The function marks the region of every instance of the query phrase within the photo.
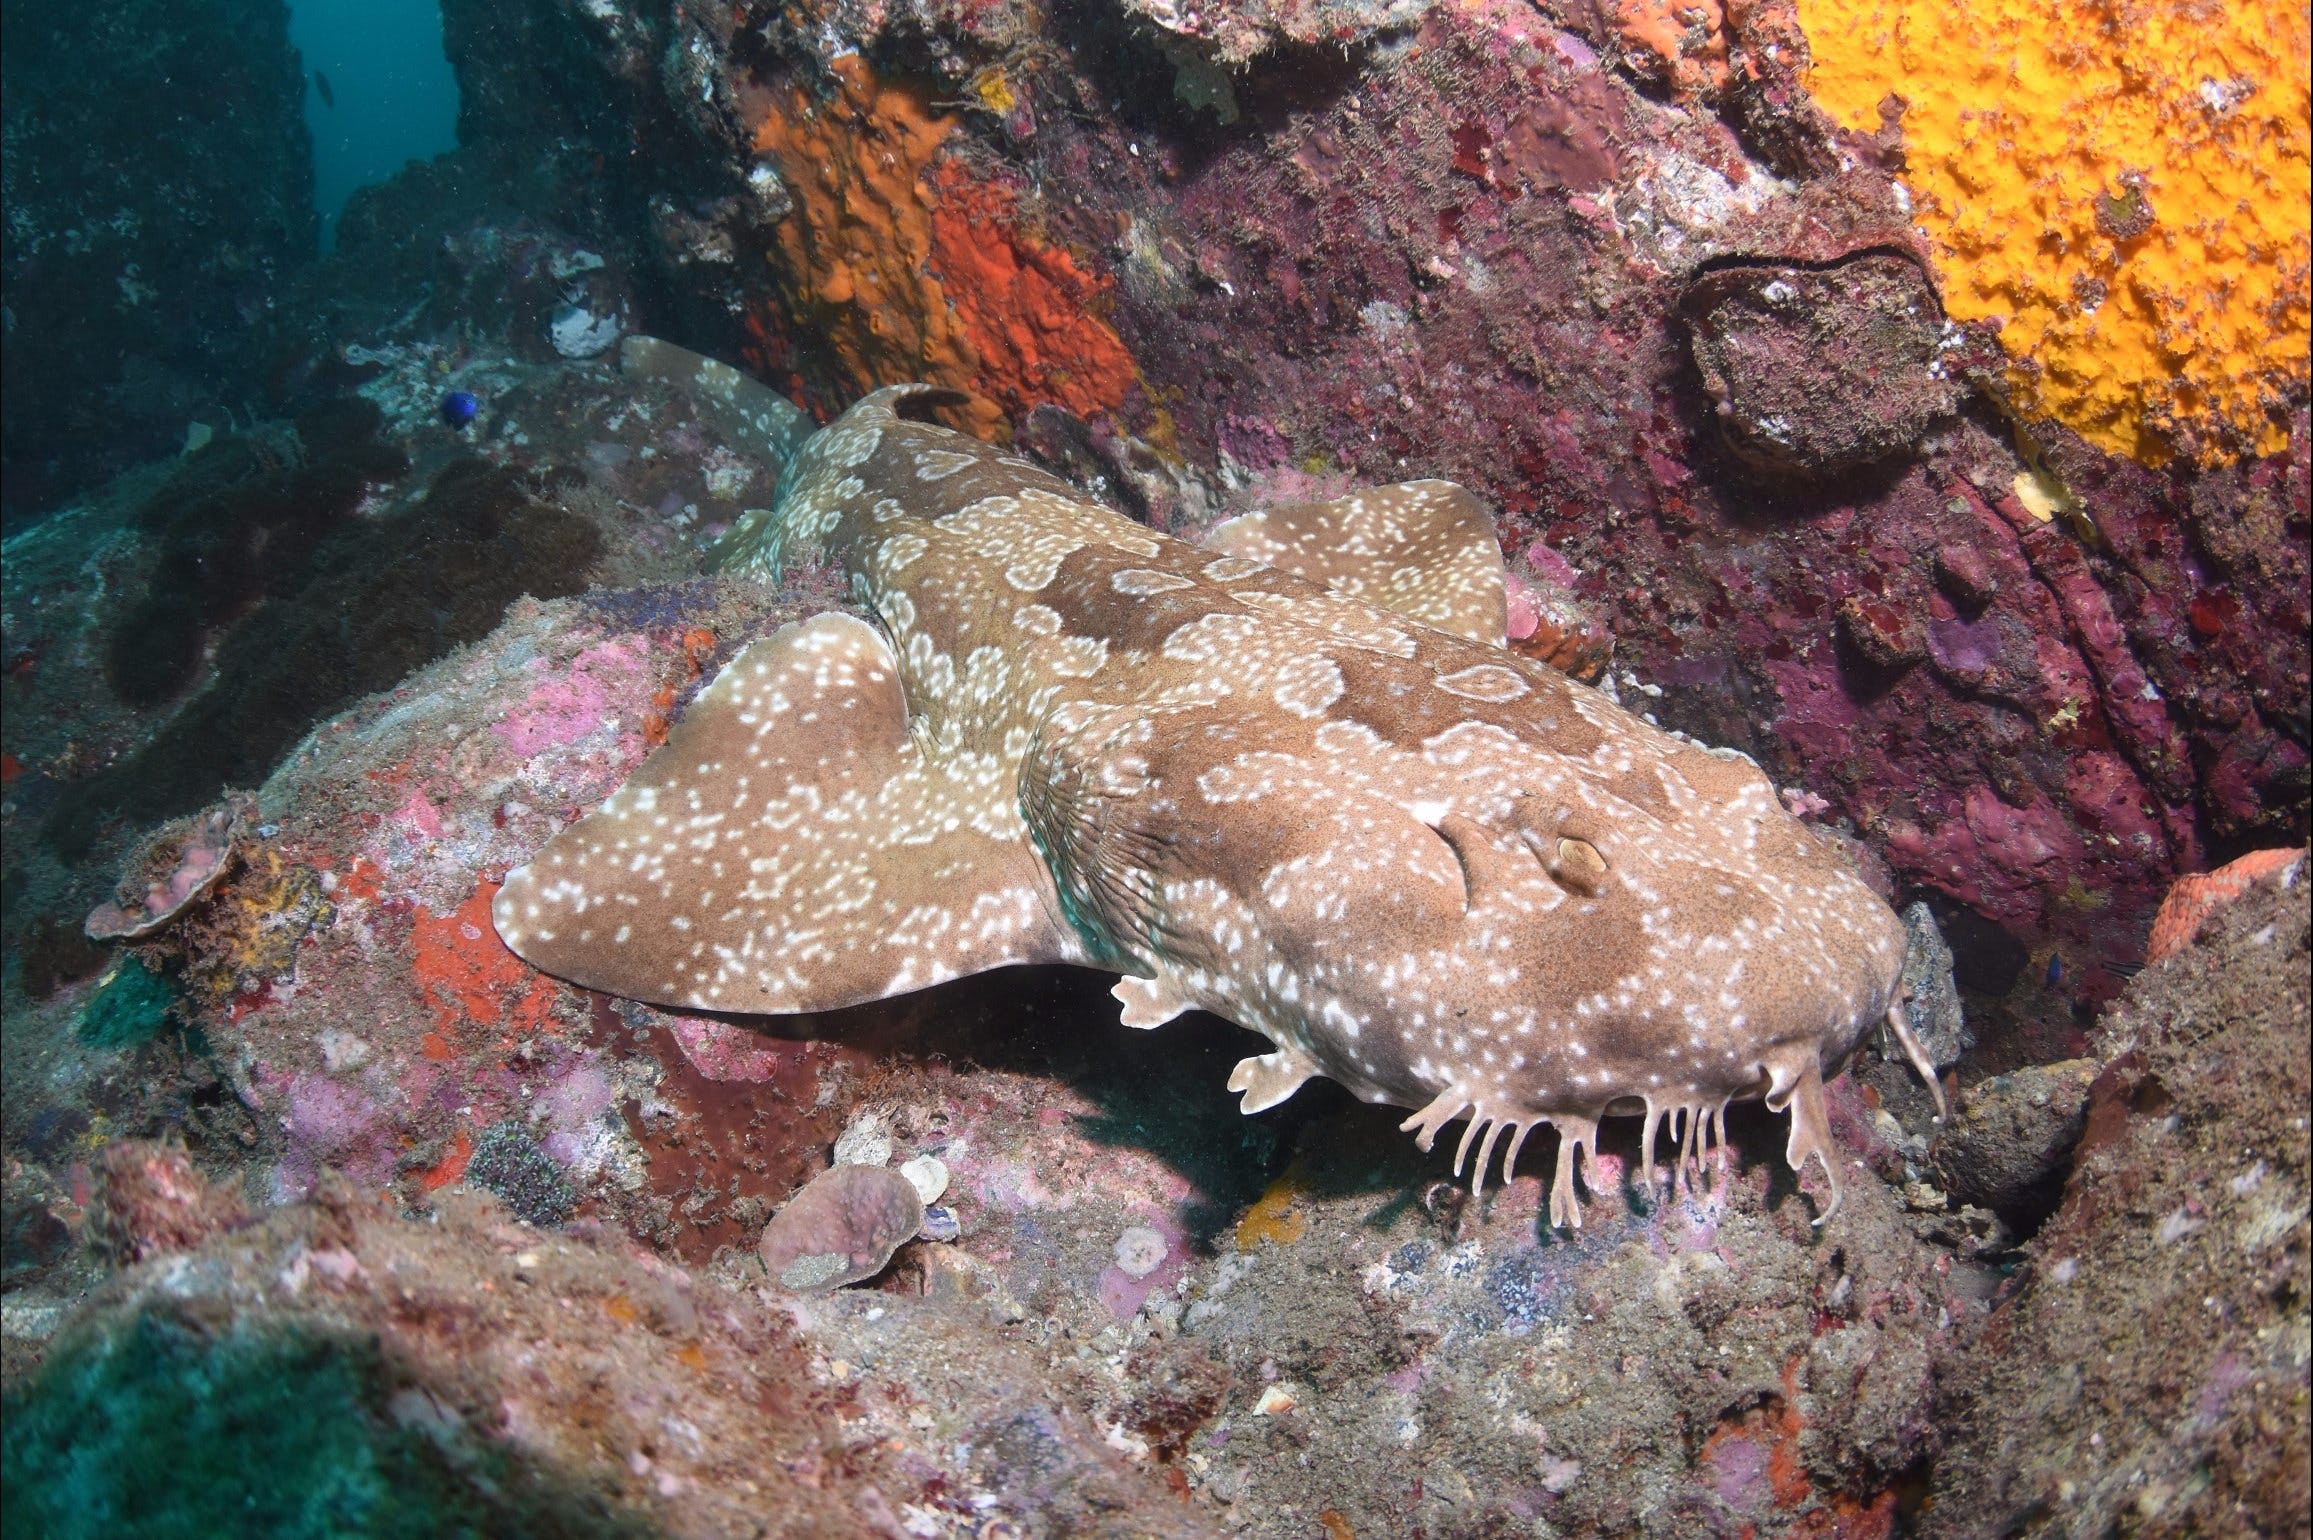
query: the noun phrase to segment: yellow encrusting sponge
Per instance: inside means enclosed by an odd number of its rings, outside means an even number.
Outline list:
[[[2101,447],[2156,465],[2179,453],[2204,462],[2283,449],[2287,430],[2274,409],[2304,398],[2308,366],[2309,19],[2298,0],[1799,0],[1816,100],[1840,123],[1869,134],[1883,127],[1882,102],[1900,100],[1905,181],[1936,252],[1949,314],[1960,320],[2000,320],[2017,405],[2058,419]]]

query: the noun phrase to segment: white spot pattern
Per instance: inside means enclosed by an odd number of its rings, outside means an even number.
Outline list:
[[[1439,689],[1465,698],[1497,704],[1514,700],[1530,693],[1527,681],[1511,668],[1489,663],[1477,665],[1437,677],[1435,683]]]
[[[671,740],[612,799],[508,878],[495,914],[509,946],[554,972],[616,992],[701,1008],[793,1011],[873,998],[1010,961],[1095,959],[1131,970],[1129,1016],[1144,1026],[1198,1004],[1268,1035],[1277,1051],[1242,1063],[1230,1084],[1264,1107],[1321,1072],[1365,1099],[1421,1108],[1406,1124],[1422,1141],[1467,1116],[1458,1161],[1509,1168],[1537,1122],[1561,1131],[1552,1218],[1574,1224],[1600,1117],[1625,1101],[1644,1107],[1646,1163],[1667,1120],[1681,1182],[1699,1169],[1728,1099],[1756,1095],[1793,1117],[1789,1158],[1833,1165],[1820,1079],[1889,1008],[1904,949],[1900,925],[1829,849],[1784,813],[1756,767],[1665,735],[1562,676],[1499,650],[1500,562],[1483,509],[1449,483],[1418,482],[1245,517],[1215,531],[1216,556],[1160,537],[1010,457],[893,412],[901,386],[871,395],[797,452],[772,512],[750,511],[727,542],[729,565],[768,576],[805,556],[837,559],[890,640],[849,616],[824,616],[747,648],[695,701]]]

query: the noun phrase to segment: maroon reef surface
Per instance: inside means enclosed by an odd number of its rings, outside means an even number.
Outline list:
[[[2306,835],[2308,426],[2301,404],[2286,454],[2203,474],[2116,461],[2049,422],[2010,422],[1997,401],[1997,342],[1948,325],[1892,172],[1897,146],[1835,133],[1799,85],[1807,48],[1787,5],[1733,6],[1705,87],[1624,36],[1610,8],[1564,2],[1041,10],[1019,2],[592,10],[451,5],[474,117],[507,143],[522,141],[529,100],[601,101],[630,128],[626,174],[651,210],[658,274],[682,341],[756,364],[822,414],[903,374],[966,384],[992,403],[975,425],[1068,449],[1158,520],[1194,522],[1267,493],[1424,475],[1460,479],[1494,503],[1514,570],[1571,586],[1612,631],[1617,663],[1661,721],[1749,751],[1781,782],[1820,798],[1885,861],[1897,885],[1992,924],[2090,1004],[2114,992],[2172,875]],[[2052,472],[2088,516],[2037,516],[2017,494],[2028,468]],[[786,190],[783,224],[763,220],[765,186]]]

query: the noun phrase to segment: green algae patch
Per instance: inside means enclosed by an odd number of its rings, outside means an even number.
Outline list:
[[[631,1521],[610,1515],[589,1495],[541,1481],[508,1450],[464,1435],[457,1414],[417,1386],[400,1385],[373,1339],[289,1324],[273,1330],[241,1324],[221,1331],[148,1308],[117,1329],[84,1335],[60,1348],[35,1377],[7,1396],[0,1434],[0,1529],[59,1540],[208,1540],[212,1537],[457,1537],[518,1534],[640,1535]]]
[[[74,1033],[85,1046],[120,1052],[137,1047],[155,1038],[177,1008],[177,998],[168,983],[135,958],[125,958],[104,977],[82,1011]]]

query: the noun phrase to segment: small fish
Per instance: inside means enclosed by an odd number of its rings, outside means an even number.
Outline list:
[[[317,68],[312,73],[313,84],[316,92],[325,107],[334,110],[334,94],[327,76]]]
[[[438,404],[437,413],[443,423],[454,430],[462,430],[476,420],[480,407],[479,399],[472,393],[460,389],[446,392]]]

